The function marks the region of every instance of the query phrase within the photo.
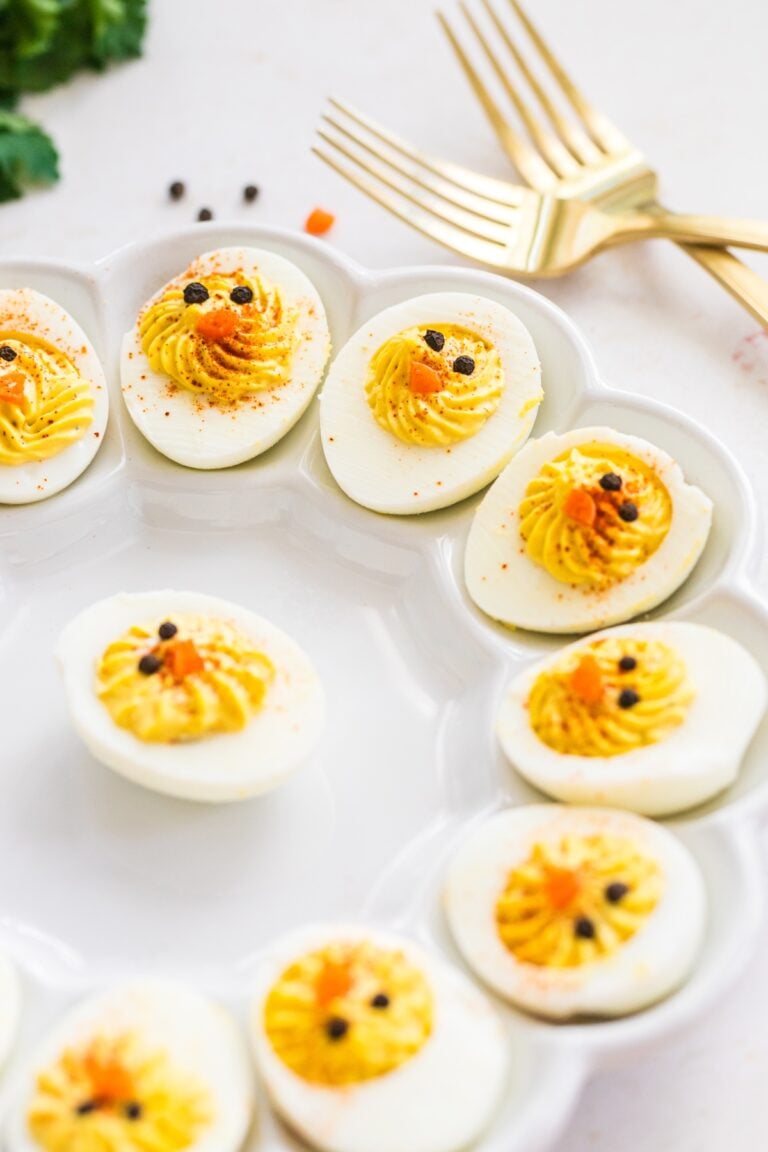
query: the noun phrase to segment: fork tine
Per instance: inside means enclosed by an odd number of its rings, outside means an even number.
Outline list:
[[[552,188],[556,181],[555,175],[533,146],[512,128],[464,50],[460,41],[443,12],[438,11],[437,16],[468,80],[479,100],[503,148],[525,180],[533,187],[545,192]]]
[[[577,174],[579,165],[562,142],[540,123],[513,83],[507,70],[502,64],[472,12],[462,0],[460,7],[467,22],[484,54],[525,126],[529,135],[557,177],[561,178]],[[529,81],[538,98],[541,94],[546,101],[546,93],[541,93],[540,87],[502,25],[497,21],[495,13],[486,0],[482,1],[522,73]]]
[[[377,160],[384,163],[428,192],[454,205],[496,224],[512,224],[517,216],[517,207],[504,205],[460,188],[449,182],[434,176],[420,165],[384,146],[372,141],[355,127],[327,112],[321,117],[328,125]],[[517,196],[518,204],[522,202],[525,193],[519,188]]]
[[[396,170],[376,159],[363,159],[321,128],[317,133],[324,141],[354,164],[424,212],[482,240],[505,246],[509,237],[512,219],[503,223],[490,221],[427,191],[421,190]]]
[[[597,111],[586,99],[567,74],[521,5],[518,0],[507,0],[517,16],[563,94],[586,127],[595,143],[607,153],[625,151],[630,148],[629,142],[605,115]],[[494,14],[495,23],[500,24]]]
[[[444,161],[415,149],[403,139],[344,102],[330,96],[329,103],[339,112],[405,158],[464,191],[471,192],[504,206],[517,207],[522,199],[520,186],[474,172],[452,162]]]
[[[504,247],[468,234],[462,230],[438,220],[393,196],[364,175],[342,163],[333,152],[318,145],[313,145],[313,152],[345,179],[398,218],[429,238],[458,253],[478,261],[503,268],[506,264]]]

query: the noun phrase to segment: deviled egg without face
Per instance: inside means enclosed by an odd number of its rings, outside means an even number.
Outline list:
[[[469,595],[484,612],[507,625],[538,631],[560,633],[591,631],[628,620],[664,601],[685,581],[702,553],[712,524],[712,502],[700,489],[687,483],[678,464],[665,452],[646,441],[603,427],[588,427],[561,434],[550,433],[528,444],[510,463],[487,494],[475,514],[466,549],[465,576]]]
[[[135,782],[165,794],[196,800],[225,801],[245,798],[278,786],[315,748],[324,724],[324,693],[307,656],[291,638],[267,621],[239,605],[198,593],[168,591],[117,595],[85,609],[63,631],[56,650],[74,726],[95,758]]]
[[[248,1053],[232,1020],[223,1010],[190,989],[166,982],[137,981],[91,998],[74,1009],[47,1036],[17,1078],[3,1134],[6,1152],[148,1152],[239,1152],[251,1123],[253,1088]]]
[[[122,391],[131,419],[151,444],[170,459],[195,469],[226,468],[257,456],[273,445],[293,427],[309,404],[322,377],[330,349],[330,336],[322,302],[310,279],[291,262],[266,250],[232,247],[204,253],[162,289],[142,308],[134,328],[124,337],[121,364]]]
[[[90,340],[71,316],[56,302],[30,288],[0,290],[0,503],[17,504],[39,501],[66,488],[88,467],[102,444],[108,417],[108,395],[102,367]]]
[[[540,363],[531,336],[520,320],[505,307],[476,295],[440,292],[405,301],[374,316],[353,335],[334,360],[321,396],[321,437],[328,466],[341,489],[356,502],[375,511],[396,514],[420,513],[452,505],[480,490],[496,476],[525,441],[532,428],[542,396]]]
[[[743,755],[766,709],[766,678],[756,660],[737,642],[714,629],[690,623],[662,622],[620,626],[571,645],[525,670],[511,684],[499,712],[497,729],[505,755],[523,776],[543,791],[564,802],[626,808],[650,816],[669,815],[709,799],[736,780]]]
[[[293,1129],[321,1152],[458,1152],[478,1138],[488,1125],[503,1093],[508,1071],[508,1038],[494,1007],[463,975],[400,937],[356,927],[326,926],[306,930],[279,943],[262,965],[252,1011],[252,1033],[258,1067],[274,1106]]]
[[[535,805],[504,811],[482,824],[460,848],[449,869],[445,891],[447,918],[458,947],[477,975],[513,1004],[545,1017],[618,1016],[636,1011],[668,995],[688,977],[703,939],[706,907],[704,883],[692,856],[666,829],[643,818],[614,810]]]

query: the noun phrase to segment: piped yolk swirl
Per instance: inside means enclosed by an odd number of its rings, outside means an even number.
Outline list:
[[[96,692],[115,723],[145,742],[170,743],[195,740],[218,733],[241,731],[259,710],[276,671],[270,660],[232,622],[201,616],[183,614],[172,616],[178,632],[168,641],[159,638],[160,621],[133,626],[105,650],[96,669]],[[143,672],[140,667],[147,656],[159,665],[154,672]]]
[[[186,303],[184,297],[185,282],[177,281],[145,309],[139,320],[141,346],[153,371],[168,378],[172,383],[192,393],[203,394],[216,405],[227,407],[255,394],[283,386],[290,381],[293,357],[298,339],[296,309],[286,306],[277,287],[260,278],[237,272],[207,275],[199,281],[209,294],[201,303]],[[239,287],[248,289],[253,297],[248,303],[236,303],[231,298],[232,291]]]
[[[591,757],[613,757],[664,740],[685,721],[695,695],[684,661],[674,649],[661,641],[621,637],[612,637],[594,641],[570,653],[540,673],[534,682],[527,703],[531,727],[544,744],[562,754]]]
[[[400,951],[380,948],[371,943],[338,943],[301,956],[281,974],[266,998],[263,1021],[266,1035],[278,1058],[305,1081],[335,1088],[363,1082],[392,1072],[419,1051],[427,1041],[433,1029],[433,995],[425,977]]]
[[[0,359],[0,466],[16,467],[33,462],[43,461],[55,456],[83,437],[93,418],[94,400],[91,383],[63,351],[40,337],[14,331],[0,334],[0,346],[11,349],[16,357],[11,361]]]
[[[194,1145],[213,1119],[212,1101],[207,1091],[183,1071],[174,1066],[165,1052],[148,1050],[135,1035],[97,1036],[85,1047],[66,1049],[52,1065],[39,1073],[27,1116],[28,1129],[37,1145],[46,1152],[180,1152]]]
[[[530,481],[519,509],[520,531],[528,557],[561,583],[599,590],[626,579],[646,562],[664,541],[672,522],[673,508],[669,492],[655,470],[630,453],[612,444],[588,443],[573,448],[545,464],[537,476]],[[618,478],[621,488],[611,490],[602,486],[607,476]]]
[[[522,963],[549,968],[574,968],[608,958],[641,929],[653,912],[662,894],[662,876],[658,863],[627,839],[600,835],[574,835],[535,843],[528,858],[510,872],[495,908],[497,932],[505,947]]]
[[[445,343],[438,352],[425,343],[425,335],[432,330],[425,326],[413,326],[389,338],[374,354],[370,362],[365,393],[371,410],[379,425],[404,443],[426,446],[449,446],[468,439],[475,435],[495,412],[501,400],[504,382],[500,356],[496,348],[480,335],[457,325],[436,325]],[[427,389],[413,386],[413,365],[429,368],[433,384]],[[454,370],[453,364],[462,357],[468,357],[475,366],[469,375]]]

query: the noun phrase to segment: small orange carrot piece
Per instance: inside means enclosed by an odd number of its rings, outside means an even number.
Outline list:
[[[204,662],[192,640],[187,639],[175,642],[170,646],[165,654],[164,663],[174,677],[180,680],[189,675],[202,671],[204,667]]]
[[[441,391],[443,387],[443,382],[438,372],[430,366],[419,361],[412,361],[410,368],[409,386],[412,391],[419,395],[429,395]]]
[[[4,402],[17,405],[23,404],[24,400],[24,390],[26,379],[23,373],[18,371],[11,371],[0,377],[0,402]]]
[[[131,1075],[114,1057],[102,1059],[92,1053],[87,1053],[84,1062],[86,1074],[90,1083],[92,1098],[106,1104],[131,1100],[135,1090]]]
[[[545,890],[548,901],[554,909],[561,910],[567,907],[575,898],[578,894],[581,886],[579,878],[576,872],[568,869],[553,868],[548,873],[545,885]]]
[[[596,704],[602,699],[604,688],[602,674],[598,661],[591,655],[585,655],[570,675],[569,685],[574,694],[588,704]]]
[[[326,234],[331,228],[335,222],[335,216],[325,210],[320,208],[316,208],[310,213],[305,222],[305,231],[310,234],[318,236]]]
[[[205,339],[214,342],[224,341],[233,335],[238,325],[238,318],[235,313],[226,308],[201,313],[196,322],[196,332]]]
[[[327,963],[320,972],[315,982],[315,994],[317,1005],[321,1008],[327,1007],[334,999],[346,995],[350,990],[353,983],[351,975],[347,966],[341,964]]]
[[[596,517],[596,505],[590,494],[582,489],[572,489],[566,498],[564,508],[566,515],[577,522],[589,527],[593,525]]]

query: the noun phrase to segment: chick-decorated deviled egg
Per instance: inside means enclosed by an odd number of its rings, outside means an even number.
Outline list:
[[[15,1077],[5,1123],[3,1147],[9,1152],[218,1152],[239,1152],[251,1123],[254,1094],[248,1049],[226,1011],[185,986],[153,980],[135,981],[92,997],[74,1008],[54,1028]]]
[[[663,622],[620,626],[571,645],[528,668],[514,679],[501,706],[497,728],[503,751],[521,775],[543,791],[566,803],[605,805],[626,808],[650,816],[662,816],[689,808],[714,796],[736,780],[742,759],[766,708],[766,677],[755,659],[735,640],[709,627],[689,623]]]
[[[12,1049],[17,1035],[21,1011],[21,992],[19,979],[14,963],[7,957],[0,953],[0,1069],[4,1065]]]
[[[330,351],[330,337],[323,304],[313,284],[297,266],[273,253],[253,248],[230,247],[205,253],[164,287],[142,308],[134,328],[124,337],[121,366],[122,391],[129,412],[138,429],[157,450],[178,463],[200,470],[233,466],[261,454],[285,435],[301,417],[319,385]]]
[[[685,981],[691,971],[702,942],[706,911],[705,886],[692,856],[669,831],[645,818],[616,810],[534,805],[500,812],[478,828],[460,848],[449,869],[445,893],[447,917],[457,945],[476,974],[511,1003],[544,1017],[621,1016],[661,1000]]]
[[[321,396],[321,437],[326,460],[340,488],[356,502],[377,512],[396,514],[421,513],[451,505],[479,491],[497,476],[530,434],[542,396],[540,361],[529,332],[514,314],[496,302],[465,293],[436,293],[404,301],[372,317],[352,336],[334,360]]]
[[[459,972],[400,937],[359,927],[317,926],[278,943],[261,967],[252,1013],[252,1032],[258,1069],[274,1106],[293,1130],[323,1152],[455,1152],[476,1140],[489,1124],[504,1091],[508,1075],[508,1037],[495,1009],[481,992]]]
[[[468,538],[465,561],[465,579],[470,596],[485,613],[507,625],[551,633],[585,632],[622,622],[661,604],[685,581],[701,555],[711,527],[712,501],[699,489],[685,482],[681,468],[668,454],[644,440],[604,427],[587,427],[559,435],[552,432],[528,444],[507,467],[478,507]]]
[[[316,748],[324,725],[324,697],[318,677],[304,651],[277,627],[247,609],[218,598],[191,592],[166,591],[115,595],[84,610],[63,630],[56,652],[74,726],[94,757],[120,774],[148,788],[174,796],[203,801],[231,801],[252,796],[276,787]]]
[[[63,490],[77,479],[92,461],[102,443],[108,420],[108,396],[102,365],[89,339],[72,317],[56,302],[30,288],[0,290],[0,504],[18,504],[36,502]]]

